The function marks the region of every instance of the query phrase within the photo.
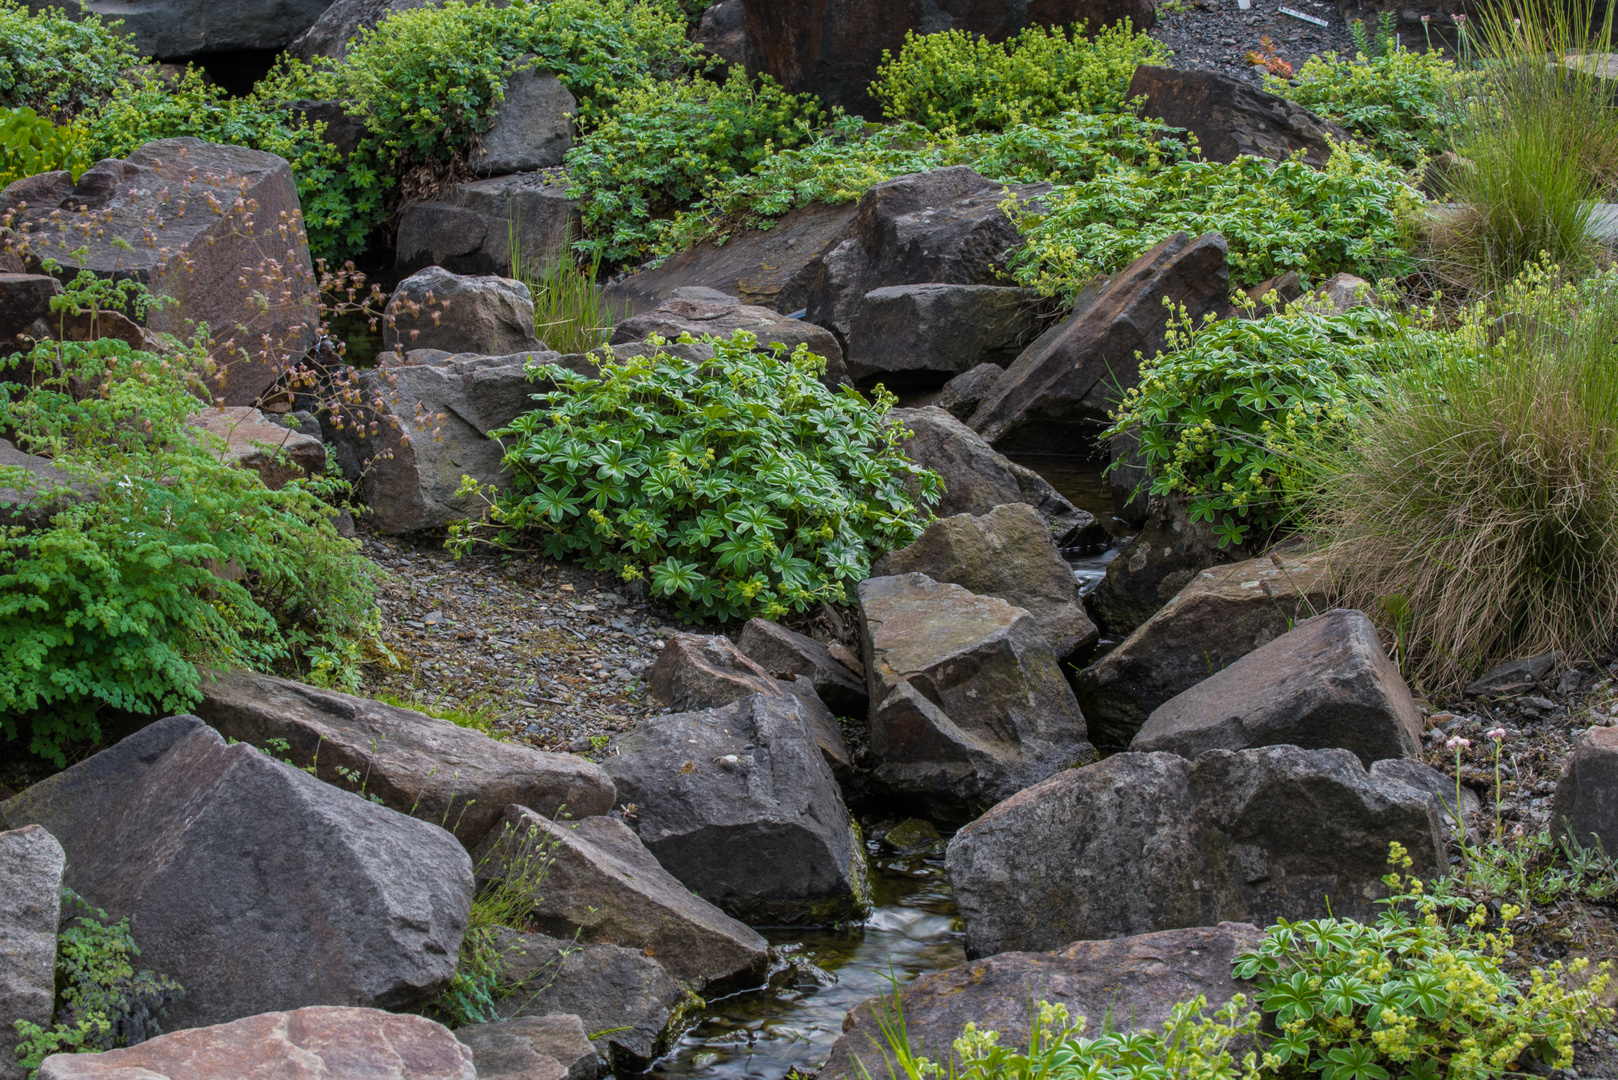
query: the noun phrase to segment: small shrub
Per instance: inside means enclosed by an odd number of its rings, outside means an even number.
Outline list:
[[[187,422],[211,366],[201,345],[160,356],[109,338],[85,342],[43,342],[30,353],[0,361],[19,381],[0,381],[0,428],[24,451],[47,457],[82,493],[46,486],[23,506],[45,519],[39,527],[0,529],[0,729],[8,739],[31,729],[30,750],[64,765],[66,744],[98,738],[97,710],[104,705],[139,713],[181,712],[199,696],[193,658],[260,669],[322,649],[350,658],[377,620],[370,566],[332,527],[330,510],[296,482],[277,492],[266,489],[255,473],[226,465],[218,441]],[[91,310],[109,286],[84,275],[55,303],[63,310]],[[0,467],[0,483],[15,487],[29,476],[17,466]]]
[[[1163,64],[1172,54],[1145,33],[1134,33],[1128,19],[1087,38],[1083,22],[1067,29],[1031,26],[1005,43],[994,43],[978,35],[953,30],[924,35],[907,32],[905,45],[896,59],[887,53],[871,90],[890,119],[912,121],[930,130],[993,130],[1062,113],[1124,112],[1128,85],[1139,64]]]
[[[168,1006],[183,999],[185,991],[175,979],[148,970],[136,971],[133,964],[140,951],[133,938],[128,917],[111,924],[107,913],[90,905],[71,889],[62,889],[64,907],[77,911],[58,935],[56,971],[58,993],[53,1026],[48,1030],[25,1020],[14,1020],[21,1066],[31,1078],[45,1057],[60,1052],[95,1052],[136,1045],[162,1033],[159,1025]]]
[[[1256,981],[1255,998],[1282,1034],[1269,1041],[1263,1062],[1267,1070],[1305,1067],[1328,1080],[1386,1080],[1390,1077],[1483,1080],[1526,1068],[1532,1058],[1561,1070],[1571,1066],[1573,1042],[1612,1017],[1612,1011],[1597,1004],[1610,976],[1605,970],[1584,980],[1585,960],[1531,972],[1527,986],[1520,987],[1502,967],[1513,942],[1509,932],[1484,933],[1489,909],[1477,905],[1459,925],[1446,925],[1440,914],[1447,914],[1417,879],[1399,874],[1412,863],[1399,844],[1394,844],[1388,908],[1373,925],[1332,918],[1273,925],[1258,948],[1236,959],[1234,975]],[[1518,912],[1508,905],[1499,914],[1508,923]]]
[[[1188,498],[1190,519],[1213,522],[1222,545],[1243,543],[1253,532],[1264,536],[1287,520],[1312,473],[1309,463],[1322,449],[1346,440],[1352,410],[1373,393],[1377,374],[1402,361],[1430,335],[1411,328],[1408,321],[1368,305],[1330,316],[1302,304],[1281,315],[1211,321],[1194,327],[1184,315],[1171,324],[1163,352],[1141,364],[1139,385],[1129,388],[1103,440],[1134,431],[1150,477],[1150,494]]]
[[[1351,61],[1333,53],[1309,58],[1292,81],[1272,75],[1265,79],[1265,89],[1293,100],[1344,126],[1382,155],[1407,168],[1414,168],[1422,158],[1451,148],[1453,114],[1464,91],[1466,77],[1442,53],[1391,49],[1376,55],[1360,54]]]
[[[76,182],[80,174],[92,164],[94,159],[86,152],[84,133],[80,125],[58,126],[36,115],[32,109],[0,109],[0,188],[19,179],[54,170],[68,170]]]
[[[567,157],[572,193],[584,199],[584,224],[595,233],[604,257],[612,261],[639,260],[653,251],[665,227],[663,220],[696,201],[714,185],[751,170],[779,151],[809,142],[822,115],[812,96],[789,95],[765,75],[755,82],[738,69],[721,85],[702,79],[668,81],[651,79],[621,96],[613,115],[582,139]]]
[[[1046,200],[1047,212],[1026,215],[1020,225],[1027,244],[1012,260],[1018,281],[1050,295],[1073,295],[1096,275],[1116,271],[1177,231],[1222,233],[1228,244],[1232,283],[1247,286],[1292,269],[1307,281],[1318,281],[1344,269],[1372,280],[1410,267],[1409,220],[1422,202],[1398,169],[1352,146],[1337,148],[1326,168],[1317,170],[1295,160],[1279,163],[1246,156],[1226,165],[1186,160],[1156,172],[1122,170],[1098,175],[1092,182],[1058,189]]]
[[[509,276],[527,285],[534,300],[535,334],[552,350],[565,354],[588,353],[605,344],[617,318],[599,282],[602,254],[600,246],[596,245],[589,260],[581,266],[568,246],[536,275],[522,264],[517,252],[516,230],[513,226],[510,248],[514,254]]]
[[[1574,286],[1548,270],[1536,270],[1504,289],[1496,302],[1468,310],[1454,349],[1386,381],[1385,400],[1367,402],[1343,451],[1323,456],[1315,499],[1346,602],[1379,617],[1387,641],[1398,642],[1403,670],[1431,691],[1461,686],[1469,675],[1503,660],[1560,650],[1569,661],[1605,656],[1618,619],[1618,275],[1604,274]]]
[[[134,48],[129,37],[118,31],[119,23],[105,23],[98,15],[70,16],[57,6],[33,12],[19,0],[0,0],[0,107],[26,107],[58,120],[69,120],[106,99],[124,80],[128,71],[148,63]]]
[[[537,369],[534,375],[554,380],[559,389],[537,397],[548,404],[495,434],[512,440],[504,462],[515,474],[514,491],[497,502],[492,516],[508,542],[531,530],[549,558],[571,557],[630,579],[649,577],[653,594],[670,598],[686,617],[720,619],[756,614],[772,617],[847,598],[848,586],[866,577],[873,557],[914,541],[940,491],[937,477],[906,460],[898,447],[903,429],[883,418],[893,399],[879,392],[874,405],[850,389],[834,394],[816,381],[825,364],[801,346],[793,355],[760,353],[751,333],[714,341],[715,359],[698,365],[664,353],[619,363],[604,359],[599,381],[553,366]]]

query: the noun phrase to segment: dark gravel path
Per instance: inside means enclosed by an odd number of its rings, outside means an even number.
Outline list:
[[[1237,0],[1188,0],[1174,10],[1167,4],[1158,6],[1158,24],[1150,35],[1176,52],[1171,65],[1182,69],[1218,71],[1257,84],[1263,81],[1246,58],[1247,51],[1260,49],[1261,38],[1268,36],[1276,47],[1276,54],[1298,70],[1311,55],[1334,51],[1349,57],[1356,51],[1346,18],[1335,4],[1314,0],[1251,0],[1250,10],[1240,11]],[[1326,20],[1329,25],[1324,28],[1279,12],[1283,6]]]

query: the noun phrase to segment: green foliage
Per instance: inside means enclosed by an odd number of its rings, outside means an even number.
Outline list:
[[[66,743],[98,738],[97,709],[104,705],[140,713],[179,712],[198,698],[192,658],[258,668],[294,660],[317,647],[352,656],[354,641],[368,633],[376,620],[371,571],[329,522],[332,511],[296,483],[270,492],[255,473],[227,465],[219,440],[187,422],[199,405],[192,391],[210,370],[201,346],[157,356],[108,338],[86,342],[43,342],[30,353],[0,362],[18,381],[0,381],[0,426],[20,449],[49,458],[64,480],[42,484],[19,466],[0,467],[0,485],[34,490],[21,509],[42,521],[33,529],[14,522],[0,529],[0,729],[10,739],[31,728],[30,750],[64,764]],[[59,310],[91,310],[108,304],[113,287],[85,275],[55,303]]]
[[[812,95],[789,95],[765,75],[756,82],[739,70],[733,70],[723,85],[702,78],[670,81],[651,78],[621,96],[612,115],[583,139],[566,157],[574,194],[584,198],[584,222],[597,236],[605,257],[613,261],[636,260],[651,253],[665,225],[659,220],[694,202],[716,184],[753,169],[779,151],[809,142],[822,114]]]
[[[1291,81],[1272,75],[1265,78],[1265,89],[1295,101],[1344,126],[1389,160],[1413,169],[1423,157],[1449,149],[1454,111],[1467,81],[1455,64],[1436,51],[1422,52],[1391,48],[1374,55],[1361,52],[1352,62],[1333,53],[1311,56]]]
[[[105,99],[122,83],[128,70],[145,64],[127,36],[115,31],[119,23],[106,24],[97,15],[70,18],[59,6],[33,12],[19,0],[0,0],[0,107],[29,107],[40,113],[67,120]]]
[[[1086,1017],[1071,1018],[1067,1006],[1040,1001],[1032,1017],[1028,1047],[1023,1051],[999,1045],[999,1033],[968,1022],[947,1061],[936,1062],[918,1055],[911,1045],[897,992],[891,1000],[878,1002],[877,1017],[885,1041],[889,1080],[1183,1080],[1256,1080],[1256,1054],[1250,1051],[1238,1063],[1230,1047],[1234,1040],[1251,1038],[1259,1025],[1259,1013],[1248,1011],[1245,996],[1238,994],[1212,1015],[1207,1015],[1205,995],[1175,1005],[1162,1028],[1117,1032],[1105,1029],[1093,1038],[1085,1038]],[[856,1057],[863,1079],[871,1080],[863,1063]]]
[[[1152,494],[1187,498],[1191,520],[1213,522],[1222,544],[1241,544],[1252,533],[1267,534],[1296,510],[1296,500],[1314,474],[1309,462],[1322,448],[1346,441],[1352,411],[1374,390],[1377,373],[1409,360],[1410,352],[1431,343],[1432,333],[1415,329],[1410,321],[1369,305],[1327,315],[1315,307],[1297,303],[1284,314],[1213,321],[1194,327],[1184,313],[1170,326],[1164,351],[1140,366],[1140,384],[1127,390],[1104,440],[1130,431],[1137,434]]]
[[[1371,280],[1410,267],[1407,219],[1422,202],[1398,169],[1354,147],[1338,147],[1325,169],[1316,170],[1295,159],[1278,164],[1247,156],[1228,164],[1186,160],[1157,172],[1122,170],[1097,176],[1093,182],[1058,189],[1046,200],[1048,212],[1026,215],[1020,226],[1028,244],[1012,260],[1018,280],[1049,295],[1074,294],[1096,275],[1116,271],[1177,231],[1222,233],[1228,245],[1232,283],[1247,286],[1292,269],[1306,281],[1318,281],[1344,269]]]
[[[515,490],[496,504],[494,516],[508,542],[531,529],[550,558],[571,557],[632,579],[650,575],[653,594],[669,597],[686,617],[720,619],[757,614],[773,617],[848,598],[848,586],[867,576],[872,558],[913,541],[923,528],[924,510],[939,498],[939,478],[906,460],[898,447],[903,428],[882,418],[893,400],[880,392],[874,405],[850,389],[834,394],[816,381],[825,363],[801,347],[791,355],[761,353],[752,334],[714,341],[715,359],[696,364],[665,353],[619,363],[604,358],[600,380],[589,380],[554,365],[535,370],[560,388],[538,396],[548,407],[520,418],[496,436],[512,439],[504,462],[515,474]]]
[[[590,129],[611,113],[620,95],[647,79],[666,80],[696,62],[697,50],[685,40],[685,19],[672,5],[631,0],[514,0],[507,8],[452,0],[443,5],[394,12],[373,28],[363,30],[343,62],[315,74],[314,85],[324,90],[318,96],[351,100],[379,142],[383,160],[394,166],[451,159],[464,151],[473,136],[487,128],[509,74],[518,62],[555,73],[579,101],[579,123]]]
[[[595,245],[588,261],[582,267],[566,244],[562,256],[553,259],[537,275],[521,263],[514,224],[510,244],[513,255],[509,276],[527,285],[534,300],[535,333],[550,349],[565,354],[588,353],[605,344],[617,318],[599,282],[602,256],[601,245]]]
[[[46,1056],[61,1052],[95,1052],[136,1045],[162,1032],[159,1023],[167,1006],[183,999],[184,991],[176,980],[149,970],[135,971],[134,960],[141,954],[131,934],[129,918],[110,924],[107,913],[88,904],[70,888],[62,889],[63,905],[79,911],[58,935],[56,977],[59,990],[53,1028],[45,1029],[24,1019],[13,1022],[19,1038],[20,1065],[32,1075]]]
[[[1503,660],[1559,651],[1571,662],[1605,656],[1618,618],[1618,274],[1609,272],[1571,284],[1553,268],[1534,270],[1463,314],[1451,348],[1388,379],[1380,395],[1361,407],[1352,437],[1339,453],[1322,454],[1314,496],[1318,531],[1329,539],[1346,604],[1377,615],[1400,646],[1402,670],[1432,691],[1464,685],[1469,676]]]
[[[1087,38],[1083,22],[1067,29],[1031,26],[1005,43],[994,43],[978,35],[953,30],[919,36],[909,31],[898,59],[887,53],[871,90],[890,118],[912,121],[928,129],[993,130],[1066,112],[1099,113],[1124,111],[1130,78],[1140,64],[1164,64],[1172,54],[1145,33],[1134,33],[1128,19]]]
[[[1519,986],[1502,967],[1513,940],[1509,932],[1484,932],[1489,909],[1477,905],[1463,921],[1449,926],[1443,917],[1471,905],[1464,901],[1443,902],[1426,892],[1420,879],[1399,874],[1412,863],[1399,844],[1392,844],[1394,871],[1385,878],[1391,894],[1374,925],[1332,918],[1273,925],[1258,948],[1237,958],[1234,975],[1256,981],[1256,999],[1281,1033],[1267,1045],[1265,1069],[1306,1066],[1327,1080],[1437,1080],[1482,1080],[1525,1069],[1532,1058],[1562,1070],[1571,1066],[1574,1042],[1613,1016],[1597,1002],[1610,977],[1606,970],[1584,979],[1585,960],[1531,972],[1527,986]],[[1505,923],[1518,913],[1509,905],[1499,913]]]
[[[1174,130],[1157,121],[1140,119],[1128,113],[1099,116],[1071,112],[1033,124],[1016,124],[1001,132],[937,135],[908,122],[870,130],[858,117],[837,117],[828,132],[807,146],[776,152],[751,171],[715,184],[704,199],[676,221],[669,238],[670,246],[684,246],[723,235],[740,226],[767,226],[768,220],[814,202],[836,205],[855,201],[874,185],[905,174],[965,163],[991,179],[1017,183],[1047,181],[1077,184],[1118,169],[1137,168],[1150,172],[1186,158],[1190,151]]]
[[[47,171],[64,170],[71,172],[74,180],[94,162],[86,150],[83,130],[80,125],[57,126],[24,107],[15,109],[0,108],[0,188],[19,179]]]
[[[141,71],[122,84],[93,115],[90,131],[90,159],[125,156],[149,140],[188,136],[275,153],[291,163],[312,253],[334,263],[359,255],[372,231],[385,217],[384,193],[391,180],[383,178],[370,154],[360,151],[346,160],[322,137],[325,125],[296,120],[284,105],[283,88],[272,78],[250,95],[234,97],[205,81],[201,72],[191,68],[173,84]]]

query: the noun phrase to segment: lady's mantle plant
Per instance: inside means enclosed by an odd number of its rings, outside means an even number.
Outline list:
[[[825,362],[806,350],[761,352],[752,334],[714,341],[714,359],[698,363],[665,353],[620,363],[605,357],[597,380],[549,364],[532,372],[558,388],[535,396],[547,406],[522,417],[495,436],[511,440],[504,464],[515,473],[514,491],[495,502],[492,516],[503,542],[516,543],[523,532],[535,533],[547,557],[571,557],[630,579],[649,577],[654,594],[669,597],[687,617],[724,619],[756,614],[773,617],[848,598],[848,586],[866,577],[873,558],[916,539],[942,489],[938,476],[911,463],[898,448],[905,429],[884,417],[894,399],[880,390],[872,402],[850,389],[833,393],[817,381]],[[462,530],[451,542],[470,544],[474,531]]]

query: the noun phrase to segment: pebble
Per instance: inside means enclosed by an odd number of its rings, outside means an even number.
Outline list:
[[[1325,29],[1282,14],[1283,0],[1252,0],[1250,10],[1240,10],[1236,0],[1195,0],[1177,5],[1177,9],[1160,4],[1157,24],[1149,35],[1175,52],[1170,64],[1184,70],[1212,70],[1261,86],[1264,79],[1247,58],[1247,52],[1261,49],[1261,39],[1267,36],[1276,47],[1276,56],[1289,62],[1296,73],[1310,56],[1333,51],[1344,57],[1354,57],[1356,50],[1348,24],[1337,5],[1314,0],[1285,0],[1285,5],[1327,20]]]

